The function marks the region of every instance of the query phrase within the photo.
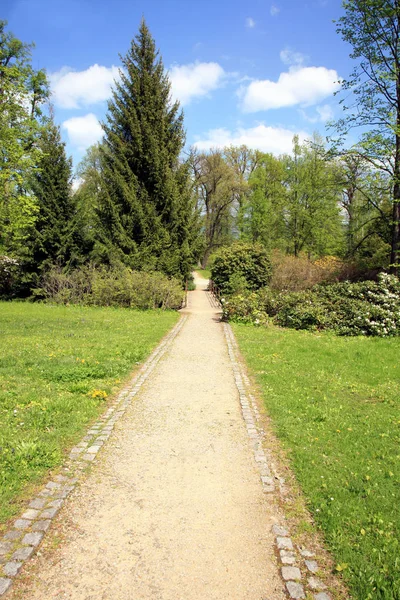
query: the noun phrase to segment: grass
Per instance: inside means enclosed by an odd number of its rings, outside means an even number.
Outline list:
[[[178,313],[159,311],[140,312],[125,309],[54,306],[24,303],[10,303],[0,302],[0,526],[20,511],[22,499],[31,488],[42,480],[48,472],[61,464],[68,448],[80,438],[86,428],[104,409],[107,398],[116,392],[135,365],[145,359],[160,339],[178,319]]]
[[[276,433],[286,449],[296,477],[305,495],[314,520],[321,530],[336,562],[336,570],[342,573],[354,598],[361,600],[373,599],[396,600],[400,598],[400,451],[400,339],[349,338],[274,328],[263,329],[234,323],[233,327],[241,350],[260,387]]]
[[[211,277],[211,271],[208,269],[201,269],[195,268],[196,272],[202,277],[206,279],[210,279]]]

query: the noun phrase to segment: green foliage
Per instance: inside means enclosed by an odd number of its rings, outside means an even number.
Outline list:
[[[38,156],[37,141],[42,125],[41,105],[49,96],[48,83],[44,72],[32,70],[30,55],[31,46],[22,42],[6,31],[6,22],[0,20],[0,184],[0,252],[22,259],[26,254],[26,241],[29,237],[34,226],[38,210],[35,198],[29,191],[29,178],[37,166]]]
[[[316,289],[317,297],[324,305],[329,317],[329,326],[341,335],[368,335],[385,337],[400,335],[400,282],[397,277],[385,274],[379,274],[377,283],[368,281],[352,284],[346,282]]]
[[[236,182],[233,191],[233,211],[236,215],[234,228],[239,233],[239,237],[243,239],[262,242],[262,240],[255,237],[249,237],[248,232],[248,221],[249,203],[252,196],[252,192],[250,184],[251,178],[254,171],[262,160],[264,155],[259,151],[248,147],[243,145],[225,147],[223,151],[223,156],[225,161],[234,174]]]
[[[351,56],[356,62],[353,71],[349,77],[342,81],[343,97],[341,101],[346,113],[335,125],[340,137],[339,142],[344,143],[350,130],[356,127],[361,127],[363,132],[360,142],[356,145],[355,151],[364,158],[387,179],[387,186],[391,207],[391,218],[388,224],[391,230],[391,260],[393,272],[397,272],[400,262],[400,96],[400,63],[398,59],[400,38],[400,6],[398,0],[346,0],[342,3],[346,13],[337,21],[337,31],[352,48]],[[349,97],[351,101],[347,104]]]
[[[351,597],[358,600],[398,600],[400,593],[399,541],[400,537],[400,484],[399,453],[400,365],[398,359],[400,339],[358,338],[341,338],[325,333],[313,334],[309,332],[233,325],[240,348],[261,389],[266,407],[274,428],[286,451],[297,479],[308,501],[308,507],[338,565],[347,565],[341,572],[350,589]]]
[[[308,330],[323,329],[327,324],[327,317],[326,308],[318,299],[314,298],[312,292],[293,292],[288,294],[282,299],[279,311],[275,316],[274,322],[279,325],[284,327],[288,327],[296,329],[304,329]]]
[[[77,264],[80,254],[84,252],[84,246],[80,231],[81,223],[77,222],[76,202],[71,190],[72,168],[71,159],[66,158],[65,145],[61,140],[60,130],[51,119],[42,131],[39,143],[39,148],[41,153],[39,163],[31,182],[31,188],[37,200],[38,210],[36,217],[35,229],[32,235],[32,250],[29,268],[39,274],[53,264],[57,264],[61,266]]]
[[[241,288],[242,289],[256,290],[267,285],[271,276],[271,264],[268,253],[264,247],[259,244],[237,243],[221,249],[215,254],[211,268],[211,277],[214,282],[220,289],[223,294],[229,294]]]
[[[178,309],[182,306],[183,292],[180,281],[176,279],[170,279],[162,273],[137,272],[123,266],[111,268],[87,266],[67,272],[55,267],[50,270],[44,275],[41,288],[36,290],[36,295],[43,297],[49,302],[65,304],[77,304],[101,306],[114,306],[139,309]]]
[[[248,197],[244,219],[244,237],[262,244],[269,249],[276,248],[286,248],[286,226],[284,218],[285,202],[287,196],[285,184],[286,171],[284,161],[275,157],[271,154],[265,154],[258,157],[257,165],[249,179],[249,183],[251,191]]]
[[[323,286],[316,286],[310,290],[295,292],[277,292],[267,289],[245,295],[241,294],[230,297],[223,303],[223,315],[226,320],[259,324],[271,318],[277,325],[290,328],[312,330],[333,330],[337,335],[354,336],[376,336],[383,337],[400,335],[400,282],[398,278],[385,274],[379,274],[377,282],[369,281],[357,283],[345,282]]]
[[[339,209],[340,186],[337,181],[335,164],[330,162],[322,141],[319,137],[315,136],[312,142],[300,144],[296,135],[294,139],[293,155],[284,157],[285,170],[287,174],[286,179],[287,196],[283,208],[287,247],[290,253],[298,256],[302,251],[314,257],[340,253],[342,246],[342,222]]]
[[[315,135],[313,140],[300,144],[298,138],[294,137],[293,154],[277,157],[248,149],[244,146],[226,148],[222,150],[214,149],[207,153],[192,153],[191,159],[196,196],[204,218],[204,229],[205,247],[202,264],[206,265],[209,255],[219,247],[229,244],[235,239],[260,243],[270,251],[277,249],[296,256],[304,252],[314,259],[329,254],[342,253],[344,245],[344,225],[339,203],[342,196],[343,182],[340,178],[338,164],[327,151],[321,138]]]
[[[75,200],[79,214],[81,224],[84,228],[84,237],[90,239],[93,245],[95,237],[95,230],[98,225],[96,216],[98,209],[98,200],[103,186],[102,177],[102,168],[100,144],[95,144],[88,148],[83,158],[76,168],[75,175],[78,181],[79,186],[75,193]]]
[[[146,358],[159,340],[177,320],[178,314],[168,311],[138,312],[112,308],[65,307],[26,303],[8,302],[0,305],[0,523],[4,523],[21,510],[20,498],[32,483],[39,484],[47,475],[49,469],[55,469],[61,465],[69,448],[79,440],[90,423],[104,411],[105,400],[116,392],[133,367]]]
[[[245,294],[239,293],[232,296],[228,299],[224,298],[221,299],[224,320],[242,323],[258,325],[266,325],[271,321],[260,303],[260,294],[256,292],[250,292]]]
[[[241,196],[244,189],[244,183],[232,164],[226,160],[222,150],[215,149],[207,153],[198,153],[193,150],[189,158],[193,176],[196,199],[202,215],[202,226],[204,233],[204,242],[201,254],[202,267],[206,267],[211,253],[221,246],[230,242],[232,238],[232,227],[233,223],[232,208],[237,198]]]
[[[0,298],[8,298],[12,297],[16,286],[15,285],[19,278],[20,274],[20,266],[17,260],[8,256],[2,255],[4,256],[0,256]]]
[[[115,87],[104,126],[105,136],[101,148],[102,187],[97,206],[100,229],[94,252],[104,261],[112,263],[118,261],[138,270],[158,270],[170,275],[184,277],[188,275],[193,261],[191,250],[194,207],[189,184],[189,176],[186,166],[180,164],[179,157],[185,141],[183,118],[178,102],[170,103],[170,83],[148,28],[143,19],[136,39],[132,41],[129,51],[122,59],[124,70],[121,74],[121,80]]]
[[[343,153],[340,159],[338,175],[343,187],[341,199],[341,204],[346,216],[346,256],[354,259],[362,266],[369,268],[389,267],[390,248],[392,232],[391,180],[387,173],[374,168],[363,154],[359,152],[357,148]]]

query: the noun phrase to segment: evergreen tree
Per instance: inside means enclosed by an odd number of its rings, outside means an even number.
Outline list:
[[[100,233],[95,252],[109,261],[120,261],[136,269],[158,269],[170,275],[187,276],[190,265],[190,231],[193,207],[187,184],[188,173],[179,162],[179,156],[185,142],[182,113],[177,102],[172,103],[170,99],[170,83],[152,36],[143,20],[139,31],[122,63],[121,79],[115,86],[104,127],[105,135],[102,151],[103,191],[100,196],[98,212],[100,224]]]
[[[34,236],[32,242],[31,270],[40,273],[52,264],[56,264],[63,267],[79,262],[79,258],[83,250],[77,219],[75,203],[71,188],[72,170],[72,160],[66,156],[65,145],[61,140],[60,130],[51,120],[43,132],[40,141],[41,160],[32,181],[32,189],[38,203],[38,213],[36,219]]]

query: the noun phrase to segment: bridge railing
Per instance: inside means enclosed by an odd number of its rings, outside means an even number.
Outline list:
[[[219,303],[221,303],[221,292],[219,288],[214,282],[212,279],[210,279],[208,288],[209,292],[213,295],[218,302]]]

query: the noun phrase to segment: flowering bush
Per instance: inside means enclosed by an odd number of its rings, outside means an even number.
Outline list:
[[[223,298],[221,300],[224,320],[232,320],[236,322],[249,323],[257,325],[267,325],[269,318],[266,312],[260,308],[260,298],[257,292],[245,294],[237,294],[227,299]]]
[[[223,304],[223,317],[228,320],[264,324],[271,320],[278,325],[298,329],[321,330],[325,329],[332,330],[339,335],[391,336],[400,335],[400,281],[396,277],[383,273],[378,276],[377,282],[369,281],[358,283],[346,282],[323,286],[316,286],[311,290],[296,292],[276,292],[267,288],[245,295],[234,295]]]
[[[0,257],[0,297],[9,297],[12,293],[13,284],[18,274],[19,268],[19,264],[17,260],[8,256],[4,255]]]

